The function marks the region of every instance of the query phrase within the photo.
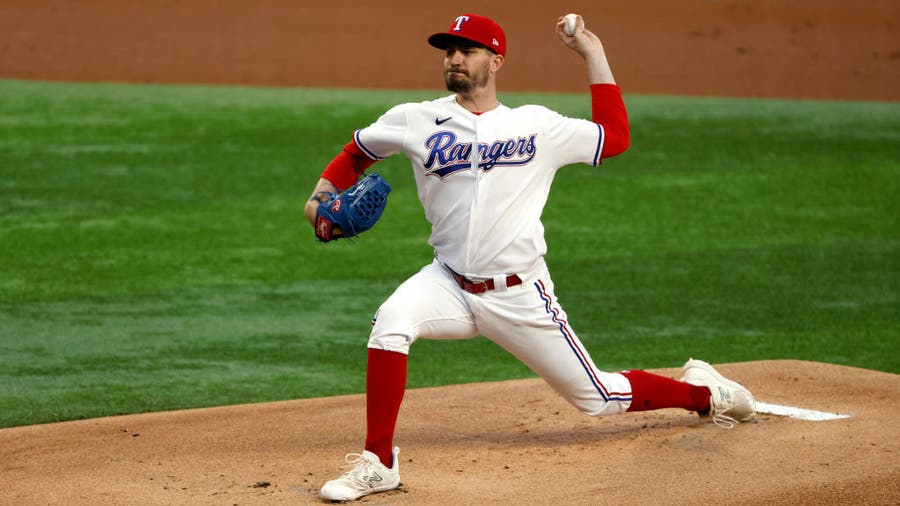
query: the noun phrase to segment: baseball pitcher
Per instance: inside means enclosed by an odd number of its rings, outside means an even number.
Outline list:
[[[493,19],[470,13],[454,17],[446,30],[430,35],[428,43],[443,52],[443,77],[450,95],[433,101],[401,104],[387,111],[374,123],[353,133],[352,139],[324,170],[304,211],[321,242],[357,235],[372,227],[384,208],[390,187],[375,174],[360,178],[373,163],[401,152],[410,160],[419,198],[430,226],[434,260],[400,285],[377,310],[368,342],[367,389],[367,431],[363,453],[347,455],[351,470],[320,488],[323,500],[347,501],[400,486],[398,450],[393,444],[395,426],[405,389],[408,351],[417,339],[467,339],[481,334],[505,349],[543,378],[556,392],[584,413],[595,416],[676,407],[700,413],[728,429],[755,416],[755,401],[747,388],[725,378],[704,361],[687,360],[680,381],[638,370],[609,373],[599,370],[577,336],[554,293],[554,285],[544,259],[547,248],[540,219],[556,170],[578,162],[593,166],[628,149],[630,135],[626,109],[598,36],[586,29],[581,16],[560,17],[555,28],[560,41],[583,58],[589,79],[592,120],[568,118],[537,104],[511,108],[497,101],[496,79],[508,56],[504,30]]]

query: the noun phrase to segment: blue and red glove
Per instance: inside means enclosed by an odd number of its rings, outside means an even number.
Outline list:
[[[325,242],[344,237],[353,237],[372,228],[381,216],[387,203],[387,195],[392,191],[387,182],[379,175],[373,173],[363,178],[347,190],[338,195],[328,192],[330,199],[322,201],[318,206],[315,223],[315,234],[320,241]]]

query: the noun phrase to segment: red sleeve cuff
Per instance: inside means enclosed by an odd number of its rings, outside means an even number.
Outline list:
[[[352,186],[365,171],[369,167],[375,162],[370,158],[358,147],[354,141],[350,141],[343,149],[328,165],[324,170],[321,177],[332,183],[338,191],[342,191]]]

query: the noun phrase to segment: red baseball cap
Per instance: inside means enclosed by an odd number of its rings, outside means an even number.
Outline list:
[[[487,17],[474,14],[463,14],[454,19],[447,31],[433,34],[428,39],[429,44],[439,49],[445,50],[454,39],[463,39],[481,44],[497,54],[506,56],[506,42],[504,30],[493,20]]]

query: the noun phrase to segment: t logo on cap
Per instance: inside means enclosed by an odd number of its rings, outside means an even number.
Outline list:
[[[453,29],[453,31],[460,31],[462,23],[469,20],[469,16],[460,16],[456,18],[456,25]]]

